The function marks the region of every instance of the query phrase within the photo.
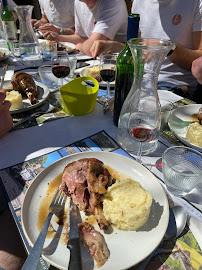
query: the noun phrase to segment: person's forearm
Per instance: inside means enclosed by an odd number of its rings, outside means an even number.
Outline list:
[[[202,50],[194,50],[188,49],[178,44],[176,44],[176,47],[172,54],[169,56],[168,57],[169,60],[178,66],[182,68],[187,70],[191,70],[191,66],[193,61],[197,58],[201,56],[202,56]]]
[[[68,42],[76,44],[81,43],[82,43],[87,39],[79,36],[80,35],[74,34],[70,34],[72,35],[58,35],[57,38],[57,42]]]

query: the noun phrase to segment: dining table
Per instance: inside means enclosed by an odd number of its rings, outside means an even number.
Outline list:
[[[28,253],[31,249],[22,229],[21,222],[21,209],[27,190],[37,175],[44,169],[55,161],[67,155],[80,152],[95,151],[102,151],[111,152],[126,156],[135,160],[136,156],[129,153],[121,147],[118,141],[117,136],[118,127],[114,125],[113,118],[111,109],[104,111],[104,104],[98,99],[94,110],[90,113],[85,115],[77,116],[68,115],[62,106],[59,91],[49,92],[49,96],[39,107],[21,113],[12,115],[15,123],[32,113],[39,111],[47,103],[52,103],[56,109],[44,115],[40,113],[35,115],[31,120],[24,123],[13,129],[0,139],[0,183],[7,195],[8,203],[10,209]],[[181,251],[181,255],[177,255],[176,250],[168,252],[170,246],[161,244],[161,252],[150,260],[151,267],[156,264],[159,268],[164,265],[174,266],[176,259],[183,265],[185,263],[182,257],[189,253],[192,268],[180,268],[183,269],[198,269],[202,264],[202,186],[201,182],[191,196],[179,198],[169,193],[166,189],[163,178],[162,167],[162,153],[169,147],[183,144],[172,132],[167,125],[160,132],[157,149],[150,154],[142,156],[142,165],[153,174],[160,183],[165,191],[167,195],[169,206],[178,205],[183,206],[188,215],[187,225],[183,234],[171,245],[173,250],[175,246]],[[32,75],[35,81],[41,82],[38,76],[38,67],[28,67],[23,65],[11,56],[3,62],[8,63],[8,73],[14,73],[20,71],[26,72]],[[193,103],[192,101],[179,96],[169,91],[158,90],[159,98],[164,98],[174,103],[176,107],[181,106],[186,106]],[[40,269],[54,269],[54,267],[41,258]],[[43,60],[43,64],[50,64],[49,60]],[[41,166],[44,161],[41,160],[46,157],[45,166]],[[186,236],[189,241],[185,243]],[[129,269],[136,269],[134,266]]]

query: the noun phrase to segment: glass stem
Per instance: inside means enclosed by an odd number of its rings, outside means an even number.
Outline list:
[[[63,85],[63,78],[60,78],[60,84],[61,86],[60,87],[64,86]]]
[[[110,84],[111,83],[107,82],[107,95],[109,98],[110,94]]]
[[[142,141],[141,143],[140,141],[139,146],[136,159],[139,163],[142,163],[141,157],[142,155]]]

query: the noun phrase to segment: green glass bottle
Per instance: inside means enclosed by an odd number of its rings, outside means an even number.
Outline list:
[[[127,41],[126,41],[124,50],[118,55],[117,60],[116,68],[115,87],[114,113],[113,117],[113,121],[116,126],[118,126],[118,121],[122,106],[131,88],[133,82],[134,76],[134,63],[132,55],[129,47]],[[138,33],[140,16],[139,14],[129,14],[128,19],[127,40],[138,37]]]
[[[10,44],[11,46],[12,42],[16,42],[17,38],[17,30],[14,17],[12,12],[11,11],[8,7],[8,5],[7,0],[2,0],[3,6],[3,11],[1,17],[4,31],[9,49],[10,49]]]

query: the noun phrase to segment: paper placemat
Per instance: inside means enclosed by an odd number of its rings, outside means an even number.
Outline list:
[[[16,165],[0,171],[0,184],[4,187],[11,211],[14,217],[19,230],[28,251],[31,249],[27,242],[21,227],[21,208],[27,188],[28,188],[37,174],[44,170],[47,166],[63,157],[74,153],[88,151],[105,151],[117,153],[133,159],[130,155],[123,150],[105,131],[100,131],[100,132],[76,142],[66,147],[50,153]],[[150,261],[149,265],[151,269],[157,269],[158,267],[162,267],[162,269],[198,269],[202,264],[202,255],[200,247],[194,236],[187,226],[181,236],[177,240],[163,242],[158,249],[157,255]],[[42,259],[40,259],[40,264],[38,269],[48,269],[48,264]],[[168,197],[170,205],[173,206],[173,201]],[[198,208],[198,213],[202,216],[202,212]],[[191,207],[196,210],[195,206],[189,205]],[[135,270],[134,266],[129,270]],[[54,270],[54,267],[50,268]]]

